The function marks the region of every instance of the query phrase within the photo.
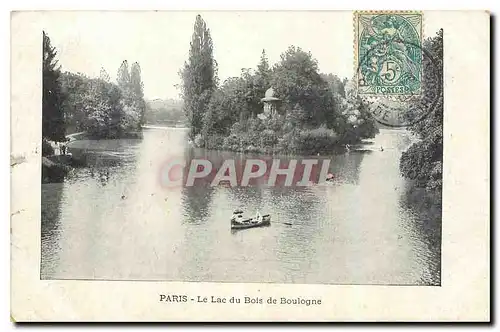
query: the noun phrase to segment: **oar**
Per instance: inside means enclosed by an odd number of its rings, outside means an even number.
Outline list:
[[[292,223],[288,223],[284,222],[284,223],[279,222],[275,222],[271,221],[272,224],[282,224],[290,226],[294,225]]]

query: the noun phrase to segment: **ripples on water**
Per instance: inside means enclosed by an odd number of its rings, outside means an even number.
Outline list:
[[[198,187],[163,188],[160,184],[161,165],[171,157],[205,157],[216,163],[229,157],[244,161],[245,157],[241,154],[200,150],[185,150],[185,131],[177,129],[145,131],[144,140],[114,140],[77,143],[98,152],[88,159],[89,167],[76,169],[62,184],[42,184],[42,279],[119,279],[291,283],[440,285],[441,207],[427,201],[422,191],[412,188],[399,174],[399,155],[410,143],[407,133],[399,131],[383,130],[363,152],[355,151],[348,154],[333,156],[329,169],[337,177],[333,184],[300,188],[266,187]],[[230,231],[229,218],[233,210],[240,207],[251,214],[258,210],[272,215],[271,226],[237,231]]]

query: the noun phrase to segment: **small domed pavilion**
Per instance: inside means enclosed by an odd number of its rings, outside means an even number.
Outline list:
[[[271,86],[265,93],[265,97],[260,100],[264,103],[264,114],[267,116],[273,116],[276,114],[277,110],[277,106],[280,101],[281,101],[279,98],[275,97],[275,93],[273,88]]]

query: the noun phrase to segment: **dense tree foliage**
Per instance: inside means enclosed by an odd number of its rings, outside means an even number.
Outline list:
[[[88,88],[90,79],[83,74],[79,73],[75,74],[75,73],[66,72],[61,75],[62,88],[67,97],[63,105],[64,112],[66,120],[66,126],[68,133],[72,133],[86,130],[85,129],[85,121],[86,117],[83,111],[83,99],[82,97],[84,93]]]
[[[369,105],[358,96],[355,90],[355,82],[344,80],[342,86],[338,87],[345,95],[343,98],[339,93],[335,97],[340,114],[335,120],[338,133],[341,135],[341,141],[347,143],[354,144],[359,142],[360,138],[373,138],[379,131],[375,121],[371,114]]]
[[[345,82],[333,75],[320,75],[317,63],[310,53],[305,52],[299,48],[292,46],[282,54],[279,62],[271,69],[264,50],[255,70],[243,69],[240,77],[229,78],[219,87],[212,92],[211,98],[203,114],[202,130],[193,137],[195,145],[208,148],[255,152],[276,153],[287,153],[302,152],[307,153],[330,152],[343,144],[359,142],[360,139],[374,136],[378,129],[365,104],[359,99],[350,95],[346,97]],[[261,100],[270,86],[274,89],[276,97],[281,99],[275,115],[263,114],[263,104]]]
[[[101,69],[99,78],[90,78],[82,74],[66,73],[62,74],[61,78],[63,89],[67,96],[64,106],[64,111],[66,115],[66,125],[71,132],[86,131],[90,136],[100,138],[117,138],[127,136],[138,131],[143,120],[146,107],[142,92],[142,83],[140,79],[140,68],[138,79],[136,74],[136,83],[140,88],[136,87],[132,82],[131,75],[129,75],[127,62],[124,61],[118,71],[117,84],[110,82],[109,74],[105,70]]]
[[[423,63],[423,94],[420,104],[420,109],[425,110],[431,110],[431,113],[421,121],[416,122],[410,129],[418,136],[419,141],[411,145],[409,149],[402,154],[400,164],[400,169],[403,175],[411,179],[416,180],[417,185],[424,187],[431,191],[440,191],[442,187],[443,131],[443,105],[442,86],[443,64],[443,32],[441,29],[435,37],[425,40],[423,47],[426,54]]]
[[[184,109],[187,117],[190,123],[190,138],[194,139],[197,135],[201,133],[203,125],[203,119],[214,90],[216,89],[217,83],[217,67],[213,57],[213,45],[209,30],[201,16],[197,15],[194,26],[194,30],[190,44],[189,57],[180,73],[182,80],[182,93],[184,101]]]
[[[311,53],[307,53],[299,48],[291,46],[281,56],[281,60],[274,68],[272,80],[272,85],[276,92],[282,99],[284,109],[290,109],[297,105],[304,111],[303,125],[312,128],[322,125],[332,128],[335,119],[337,115],[333,95],[329,89],[328,84],[321,76],[318,69],[317,61],[313,59]]]
[[[111,82],[109,74],[101,67],[99,78],[90,78],[80,73],[61,72],[57,64],[55,48],[51,46],[50,38],[43,32],[43,86],[42,129],[44,140],[64,141],[66,133],[82,131],[86,131],[88,135],[98,138],[117,138],[127,136],[138,131],[144,120],[146,105],[144,97],[140,66],[137,62],[133,64],[130,73],[126,59],[122,62],[117,75],[117,84]]]
[[[347,82],[347,79],[345,79],[341,80],[338,76],[330,73],[331,74],[321,74],[321,76],[328,84],[331,91],[334,95],[335,96],[345,97],[346,96],[345,91],[345,86]]]
[[[51,44],[50,37],[43,31],[43,52],[42,73],[43,77],[42,88],[42,136],[46,139],[56,141],[63,141],[65,138],[65,122],[63,108],[62,106],[65,98],[61,88],[60,77],[61,73],[56,58],[57,53],[55,49]]]

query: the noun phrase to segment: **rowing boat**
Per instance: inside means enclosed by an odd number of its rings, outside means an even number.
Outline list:
[[[250,218],[240,221],[232,221],[231,224],[231,229],[244,229],[257,227],[266,226],[270,225],[271,218],[269,214],[267,214],[258,219],[254,218]]]

